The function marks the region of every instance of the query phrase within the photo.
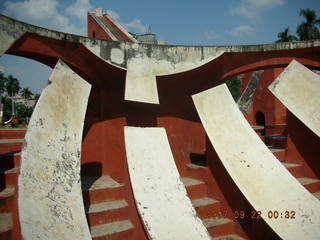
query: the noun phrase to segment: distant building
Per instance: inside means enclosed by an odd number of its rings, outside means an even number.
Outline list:
[[[123,27],[115,20],[111,16],[106,13],[103,13],[103,8],[96,8],[94,12],[88,13],[87,26],[87,31],[88,37],[117,41],[121,41],[132,42],[132,43],[137,42],[149,44],[166,44],[166,42],[162,40],[161,42],[156,39],[156,34],[150,32],[143,34],[136,34],[129,32]]]

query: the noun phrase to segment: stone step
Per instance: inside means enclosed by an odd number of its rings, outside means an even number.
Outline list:
[[[196,211],[198,216],[202,219],[207,219],[213,217],[217,217],[222,212],[221,207],[222,209],[222,204],[217,200],[212,198],[206,197],[202,197],[204,198],[200,198],[192,200],[192,203]]]
[[[184,187],[188,187],[198,185],[204,184],[204,182],[199,180],[187,177],[184,177],[181,179],[183,183],[186,186]]]
[[[204,166],[198,165],[192,163],[188,163],[185,165],[189,168],[194,169],[205,169],[208,167]]]
[[[4,187],[4,189],[0,191],[0,199],[2,199],[10,197],[14,195],[15,189],[13,186],[9,186],[7,185],[5,189]]]
[[[270,150],[278,160],[282,162],[283,161],[285,160],[285,149],[281,148],[279,148],[269,147]]]
[[[23,144],[24,139],[0,139],[0,154],[1,154],[12,152],[21,151]]]
[[[82,189],[83,193],[83,197],[85,205],[88,205],[101,202],[101,201],[112,200],[120,200],[125,198],[124,189],[124,185],[121,184],[117,182],[109,176],[85,176],[81,177]]]
[[[191,200],[199,198],[206,197],[207,195],[207,189],[206,184],[202,181],[193,178],[187,177],[182,177],[181,179],[186,188],[188,195]]]
[[[91,230],[91,235],[94,240],[105,239],[112,239],[112,235],[118,235],[118,234],[127,232],[134,229],[133,225],[130,220],[124,220],[122,221],[118,221],[100,225],[91,227],[90,232]]]
[[[14,206],[15,188],[12,186],[6,186],[6,188],[1,190],[0,191],[0,213],[11,212]]]
[[[0,129],[0,139],[23,139],[25,135],[26,131],[26,128],[16,129],[18,128],[9,128],[7,129]]]
[[[311,193],[318,192],[320,191],[320,181],[319,179],[315,179],[306,177],[301,177],[299,178],[296,179]]]
[[[232,220],[227,218],[221,218],[215,217],[217,218],[212,218],[204,219],[202,220],[205,227],[208,228],[216,227],[218,226],[232,222]]]
[[[10,169],[0,169],[0,188],[3,188],[7,186],[5,185],[17,185],[18,179],[19,169],[17,168],[14,168]]]
[[[0,233],[2,233],[12,230],[13,224],[12,217],[11,213],[0,213]]]
[[[316,198],[320,200],[320,192],[315,192],[317,193],[313,193],[313,194]]]
[[[204,198],[200,198],[192,200],[192,205],[193,203],[194,208],[198,208],[210,205],[216,203],[220,202],[219,201],[215,199],[207,197],[202,197]]]
[[[202,220],[209,233],[210,233],[212,237],[220,237],[230,235],[237,234],[237,229],[234,222],[231,219],[222,217],[216,217],[212,218],[204,219]]]
[[[300,164],[292,163],[282,162],[283,166],[285,166],[292,175],[296,178],[298,178],[304,176],[304,169],[302,165]]]
[[[265,144],[270,145],[274,147],[281,148],[285,148],[286,146],[286,135],[268,135],[266,136],[265,137]]]
[[[118,200],[116,201],[105,201],[87,206],[85,208],[87,213],[88,221],[89,223],[90,221],[90,226],[94,226],[104,224],[110,222],[128,219],[128,214],[129,210],[128,203],[124,200]]]
[[[244,240],[246,239],[239,236],[240,235],[231,234],[229,235],[228,235],[217,237],[213,237],[212,240]]]

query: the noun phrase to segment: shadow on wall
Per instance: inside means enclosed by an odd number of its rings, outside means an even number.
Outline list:
[[[286,130],[288,138],[290,138],[294,146],[287,146],[289,147],[287,155],[288,161],[291,158],[295,158],[301,156],[301,157],[311,169],[314,174],[320,179],[319,155],[320,157],[320,140],[318,136],[314,133],[306,126],[296,117],[288,110],[287,113],[287,128]]]

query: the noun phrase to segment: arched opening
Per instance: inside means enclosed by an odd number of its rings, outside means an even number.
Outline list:
[[[265,131],[266,133],[265,126],[265,117],[264,113],[260,112],[257,112],[255,115],[255,117],[256,125],[261,126],[264,128],[261,131],[261,135],[264,136],[265,136]]]

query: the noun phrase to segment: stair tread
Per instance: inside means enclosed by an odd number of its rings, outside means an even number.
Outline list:
[[[133,229],[133,225],[130,220],[124,220],[122,221],[118,221],[100,225],[95,226],[91,227],[91,234],[92,238],[105,236]]]
[[[218,237],[213,237],[212,240],[244,240],[246,239],[234,234],[229,234],[231,235],[227,235]]]
[[[299,167],[303,165],[300,164],[290,163],[282,162],[283,165],[287,168]]]
[[[310,183],[320,182],[320,181],[319,179],[315,179],[306,177],[300,177],[302,178],[297,178],[298,181],[303,185],[312,184]]]
[[[0,168],[0,173],[17,173],[18,172],[18,168],[9,168],[11,169],[5,168]]]
[[[8,231],[12,229],[12,217],[11,213],[0,213],[0,232],[4,232]]]
[[[212,198],[206,197],[202,197],[204,198],[200,198],[192,200],[192,203],[195,208],[196,208],[209,205],[215,203],[220,202],[217,200]]]
[[[232,222],[232,220],[227,218],[214,217],[216,218],[212,218],[202,219],[202,221],[206,228],[216,227],[227,223]]]
[[[191,163],[187,163],[186,166],[190,168],[196,169],[203,168],[208,168],[205,166],[198,165]]]
[[[315,192],[317,193],[313,193],[313,194],[316,198],[320,200],[320,192]]]
[[[102,189],[115,188],[122,187],[123,185],[117,182],[109,176],[104,175],[99,177],[94,176],[90,176],[82,177],[81,181],[83,190],[97,190]]]
[[[0,198],[6,198],[11,196],[14,195],[15,188],[12,186],[7,186],[6,188],[1,191],[0,192]]]
[[[277,152],[285,151],[285,149],[281,148],[269,147],[269,149],[272,153]]]
[[[124,200],[118,200],[116,201],[105,201],[98,203],[94,204],[90,204],[89,208],[88,213],[95,213],[112,210],[126,207],[128,206],[127,202]]]
[[[185,186],[186,187],[198,185],[203,184],[204,182],[199,180],[187,177],[182,177],[182,179],[181,179],[183,183]]]
[[[251,127],[255,130],[263,130],[264,128],[264,126],[260,125],[251,125]]]
[[[25,138],[20,138],[22,139],[0,139],[0,144],[4,144],[19,143],[23,143],[24,139]]]

